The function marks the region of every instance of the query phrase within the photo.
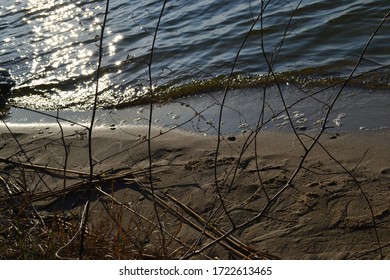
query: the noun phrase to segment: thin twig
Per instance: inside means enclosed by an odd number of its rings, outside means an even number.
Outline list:
[[[152,67],[154,51],[157,38],[157,35],[162,17],[168,0],[165,0],[163,3],[153,36],[153,40],[151,48],[149,66],[148,64],[149,86],[150,104],[149,117],[148,136],[147,140],[148,146],[149,170],[149,178],[152,194],[154,210],[158,222],[161,235],[161,240],[162,244],[163,255],[166,256],[165,236],[164,235],[163,224],[161,220],[160,215],[158,212],[157,207],[155,200],[155,194],[153,181],[152,174],[152,161],[153,163],[152,154],[151,141],[152,127],[153,107],[154,97],[154,93],[152,75]]]
[[[91,192],[94,187],[92,182],[94,177],[94,166],[93,159],[92,142],[93,130],[95,119],[97,107],[99,92],[100,69],[101,69],[103,53],[103,44],[105,28],[107,21],[108,14],[109,10],[109,0],[106,0],[106,5],[103,22],[101,26],[101,30],[99,46],[99,53],[98,64],[96,74],[96,88],[94,98],[93,108],[92,113],[90,124],[88,131],[88,145],[89,163],[89,167],[90,171],[89,176],[90,185],[88,191],[88,198],[86,204],[85,216],[82,221],[81,230],[80,243],[79,254],[79,258],[82,259],[84,251],[84,238],[89,214],[90,204]]]

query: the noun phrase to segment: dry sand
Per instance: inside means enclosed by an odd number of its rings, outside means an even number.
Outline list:
[[[153,188],[155,192],[156,208],[164,228],[164,241],[168,258],[217,258],[221,259],[253,257],[275,257],[283,259],[369,259],[390,258],[390,135],[389,131],[365,132],[335,135],[325,134],[319,139],[326,151],[316,144],[299,166],[305,151],[293,133],[270,131],[257,134],[257,148],[253,137],[250,133],[222,138],[215,168],[217,137],[184,132],[177,130],[167,132],[154,128],[151,142],[153,171]],[[92,193],[90,229],[112,223],[113,204],[123,203],[120,221],[129,238],[141,243],[142,251],[145,257],[155,254],[162,242],[154,207],[147,169],[149,162],[146,127],[121,126],[117,127],[97,127],[93,133],[93,146],[94,174],[99,174],[101,190]],[[60,127],[53,125],[10,125],[13,136],[5,126],[1,126],[0,155],[2,162],[3,174],[20,174],[21,167],[13,165],[9,161],[25,163],[27,177],[30,192],[38,194],[64,190],[64,172],[47,169],[29,169],[29,164],[62,169],[66,163],[67,170],[65,185],[68,187],[87,178],[70,172],[73,171],[89,173],[88,152],[88,138],[85,129],[75,126],[64,126],[64,139],[69,153],[66,158]],[[64,195],[59,199],[49,195],[44,199],[37,200],[34,205],[42,215],[52,215],[61,211],[68,213],[81,213],[86,200],[85,188]],[[308,147],[312,141],[310,137],[302,136],[302,140]],[[229,236],[215,242],[223,233],[230,232]],[[118,179],[105,180],[111,176]],[[205,227],[206,219],[209,226]]]

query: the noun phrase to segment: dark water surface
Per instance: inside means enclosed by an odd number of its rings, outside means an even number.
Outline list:
[[[160,91],[161,97],[167,99],[172,92],[176,95],[207,92],[223,87],[218,77],[229,74],[238,51],[245,38],[249,35],[240,53],[234,72],[245,78],[237,79],[237,85],[243,88],[263,84],[269,69],[265,57],[273,63],[273,70],[285,82],[308,86],[328,86],[349,74],[358,60],[363,49],[372,34],[390,8],[389,0],[352,0],[330,1],[326,0],[280,1],[217,0],[201,1],[177,0],[168,2],[162,18],[156,42],[152,68],[152,83],[158,88],[164,85],[183,86],[170,91]],[[87,110],[91,108],[95,87],[99,37],[105,2],[101,0],[0,0],[0,67],[9,69],[17,81],[18,86],[14,89],[11,104],[32,109],[47,110],[58,109]],[[146,95],[148,83],[148,66],[154,33],[163,1],[151,0],[138,1],[128,0],[111,0],[104,42],[103,65],[100,90],[99,108],[126,106]],[[371,42],[356,73],[370,72],[353,80],[354,84],[379,89],[386,94],[390,85],[389,65],[390,61],[390,22],[386,21]],[[262,17],[257,18],[263,8]]]

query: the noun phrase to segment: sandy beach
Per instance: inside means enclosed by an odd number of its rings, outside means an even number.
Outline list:
[[[234,259],[257,258],[274,259],[390,259],[390,204],[388,198],[390,194],[390,135],[388,131],[324,134],[310,151],[305,151],[313,142],[312,135],[295,135],[289,132],[272,131],[223,136],[220,140],[217,153],[217,137],[174,130],[153,129],[151,144],[152,174],[150,179],[147,126],[103,126],[94,129],[92,143],[94,183],[89,198],[91,202],[88,217],[88,238],[86,242],[86,258],[103,258]],[[45,252],[39,258],[73,258],[77,256],[79,226],[88,196],[89,182],[88,134],[86,128],[67,125],[60,126],[55,124],[9,125],[2,124],[0,150],[2,170],[2,231],[11,235],[15,220],[29,218],[50,232],[50,226],[66,230],[60,237],[37,251]],[[4,248],[2,258],[16,258],[23,248]],[[28,239],[32,249],[38,238],[31,229]]]

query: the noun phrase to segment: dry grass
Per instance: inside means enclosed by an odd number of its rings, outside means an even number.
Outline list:
[[[94,187],[89,220],[84,241],[83,259],[180,259],[194,246],[192,238],[186,240],[178,235],[184,232],[204,236],[206,241],[219,240],[217,244],[238,258],[275,258],[274,256],[258,252],[232,236],[226,235],[224,231],[210,224],[193,210],[172,196],[167,193],[155,194],[154,198],[164,226],[162,233],[152,209],[153,202],[150,187],[144,181],[145,174],[139,171],[133,173],[126,170],[121,172],[96,176],[93,181]],[[1,232],[0,238],[1,258],[6,259],[73,259],[78,258],[81,225],[84,218],[86,201],[82,200],[89,187],[89,182],[84,180],[71,184],[64,189],[44,191],[32,191],[25,187],[21,190],[20,186],[22,180],[24,186],[31,185],[33,177],[31,173],[36,173],[39,166],[30,166],[30,170],[25,169],[26,165],[19,165],[12,179],[2,179],[2,190],[0,198]],[[115,197],[115,190],[123,187],[126,185],[143,196],[136,201],[124,203]],[[61,209],[61,205],[65,206],[70,200],[73,204],[70,210]],[[210,256],[206,252],[200,254],[200,258],[211,259],[217,256]],[[51,169],[55,174],[62,170]],[[165,248],[162,242],[162,234],[165,239]]]

